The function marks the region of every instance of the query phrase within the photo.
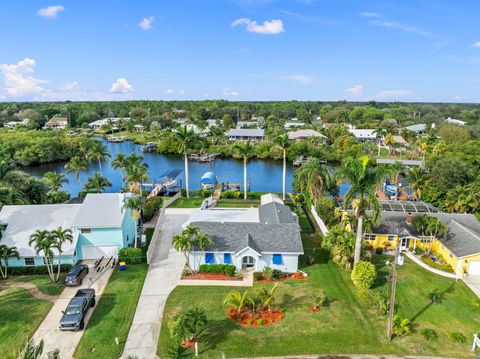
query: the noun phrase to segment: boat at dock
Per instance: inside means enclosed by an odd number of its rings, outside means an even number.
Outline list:
[[[124,136],[111,136],[106,138],[106,140],[109,142],[116,143],[120,143],[126,141],[126,137]]]
[[[213,172],[209,171],[210,172],[205,172],[202,176],[200,182],[201,186],[203,189],[212,190],[216,187],[218,182],[216,177]]]
[[[208,154],[197,153],[189,155],[189,159],[193,161],[204,162],[209,162],[214,161],[218,154]]]
[[[144,152],[152,152],[156,150],[157,149],[157,145],[156,144],[152,142],[149,142],[141,146],[141,151]]]

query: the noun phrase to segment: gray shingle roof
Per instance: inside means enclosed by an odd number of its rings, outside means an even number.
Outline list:
[[[438,217],[443,224],[447,225],[447,233],[445,238],[439,240],[456,256],[462,257],[480,253],[480,223],[473,214],[430,213],[427,215]],[[396,212],[382,211],[380,224],[373,230],[373,234],[395,234],[400,233],[401,236],[409,235],[414,236],[420,236],[421,234],[414,230],[412,225],[406,222],[406,213]],[[412,213],[412,216],[421,215],[421,213]]]
[[[124,194],[116,193],[103,193],[101,194],[88,194],[85,199],[75,219],[72,224],[73,227],[86,228],[93,228],[100,227],[104,228],[121,227],[124,215],[124,211],[122,211]]]
[[[213,244],[205,249],[208,251],[225,252],[231,252],[236,253],[242,250],[248,246],[258,252],[283,253],[298,253],[303,254],[303,247],[300,234],[300,229],[297,223],[282,224],[247,223],[235,222],[226,223],[215,222],[193,222],[189,225],[197,226],[212,239]]]
[[[291,211],[289,207],[283,204],[276,202],[270,202],[259,207],[259,219],[261,223],[273,224],[274,223],[296,223],[296,220]]]
[[[240,137],[264,137],[264,132],[266,132],[262,129],[230,129],[226,134],[227,136]]]

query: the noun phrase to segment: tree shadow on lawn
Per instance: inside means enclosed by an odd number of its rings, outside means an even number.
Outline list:
[[[111,293],[104,293],[102,297],[98,301],[93,309],[92,315],[89,321],[86,326],[86,330],[88,329],[92,329],[101,324],[105,321],[110,319],[104,319],[113,310],[116,305],[118,305],[117,300],[117,294]],[[116,319],[115,317],[111,319]],[[92,308],[88,309],[91,310]]]
[[[208,322],[208,327],[198,336],[199,348],[199,353],[205,352],[209,350],[216,349],[218,345],[225,341],[231,332],[241,325],[236,323],[232,320],[227,317],[221,320],[213,320]]]
[[[439,293],[437,289],[431,292],[438,292],[440,300],[439,302],[435,303],[434,301],[430,300],[428,304],[426,305],[410,318],[410,321],[413,322],[424,313],[433,305],[437,305],[440,304],[443,300],[445,296],[445,294],[451,293],[455,288],[455,282],[452,282],[449,286]]]

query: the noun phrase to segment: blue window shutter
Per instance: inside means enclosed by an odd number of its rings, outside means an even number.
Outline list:
[[[232,262],[231,254],[229,253],[224,253],[224,264],[231,264]]]
[[[212,253],[205,253],[205,263],[208,264],[214,264],[215,260],[214,262],[214,254]]]
[[[273,254],[273,264],[277,265],[281,265],[282,263],[282,255],[280,254]]]

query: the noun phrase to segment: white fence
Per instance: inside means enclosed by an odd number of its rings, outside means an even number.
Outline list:
[[[328,230],[325,224],[316,211],[315,207],[312,205],[310,209],[312,214],[322,233],[325,237],[328,233]]]
[[[179,192],[174,196],[169,199],[163,203],[158,220],[157,220],[151,240],[147,251],[147,264],[151,261],[158,237],[160,236],[161,226],[165,218],[165,212],[167,207],[176,200],[181,197],[181,193]]]

